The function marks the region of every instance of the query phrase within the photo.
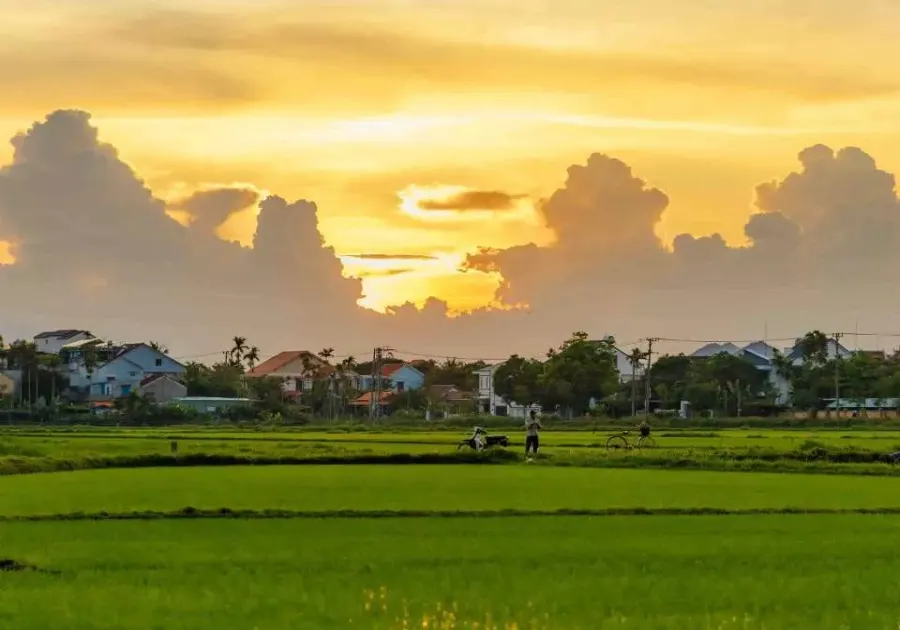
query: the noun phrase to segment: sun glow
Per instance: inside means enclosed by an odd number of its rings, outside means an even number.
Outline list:
[[[17,259],[14,252],[14,245],[12,242],[0,240],[0,265],[11,265],[15,264]]]
[[[494,295],[503,278],[497,272],[461,271],[465,261],[465,253],[436,253],[431,255],[415,256],[379,256],[347,255],[341,256],[345,276],[359,278],[363,284],[363,297],[357,302],[360,306],[384,313],[392,307],[407,302],[421,309],[434,295],[453,296],[449,303],[449,312],[451,316],[471,311],[494,303]]]

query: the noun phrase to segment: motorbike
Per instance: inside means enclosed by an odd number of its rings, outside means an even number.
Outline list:
[[[483,435],[482,438],[483,449],[499,446],[508,447],[509,443],[509,438],[505,435]],[[460,442],[457,449],[458,451],[466,449],[478,450],[478,448],[474,437],[465,439]]]

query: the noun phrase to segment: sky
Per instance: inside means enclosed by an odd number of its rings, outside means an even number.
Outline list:
[[[0,186],[0,335],[28,335],[46,327],[83,326],[123,337],[151,334],[184,353],[197,353],[236,333],[265,340],[265,351],[317,344],[355,352],[383,341],[431,352],[482,356],[539,351],[577,329],[629,339],[656,335],[699,339],[794,335],[815,327],[900,331],[900,298],[890,279],[896,270],[897,206],[893,175],[900,170],[900,82],[896,75],[900,5],[879,0],[748,0],[742,3],[585,0],[342,0],[275,0],[78,2],[0,0],[0,126]]]

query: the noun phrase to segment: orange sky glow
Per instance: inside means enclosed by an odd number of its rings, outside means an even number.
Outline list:
[[[238,182],[261,193],[315,201],[323,239],[339,254],[346,275],[363,280],[363,306],[380,311],[438,296],[456,313],[494,304],[499,273],[463,269],[466,256],[487,248],[553,244],[555,236],[544,220],[540,206],[566,179],[566,169],[598,151],[620,158],[671,200],[655,233],[665,244],[681,233],[704,235],[719,231],[731,245],[744,242],[743,225],[753,211],[753,187],[795,169],[797,152],[810,144],[864,145],[888,171],[900,171],[900,97],[894,67],[900,7],[877,2],[748,2],[716,5],[715,11],[658,0],[564,0],[522,3],[503,0],[443,2],[361,2],[199,1],[190,10],[175,2],[140,0],[109,10],[109,3],[91,0],[61,7],[59,2],[0,0],[0,61],[12,99],[0,103],[0,137],[8,139],[55,108],[76,107],[90,111],[104,141],[113,143],[180,224],[193,218],[176,203],[197,190]],[[251,245],[258,209],[252,205],[234,212],[215,229],[220,238]],[[13,234],[5,234],[0,224],[0,264],[14,263]],[[11,160],[12,146],[0,145],[0,166]]]

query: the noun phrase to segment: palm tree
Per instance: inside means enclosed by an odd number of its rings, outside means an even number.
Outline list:
[[[259,361],[259,350],[255,345],[248,350],[244,356],[244,359],[251,370],[254,368]]]
[[[334,356],[334,348],[328,348],[321,350],[317,355],[324,360],[327,361]]]
[[[236,335],[233,339],[233,346],[229,353],[232,364],[238,365],[242,362],[244,355],[247,350],[247,344],[246,346],[247,338]]]

